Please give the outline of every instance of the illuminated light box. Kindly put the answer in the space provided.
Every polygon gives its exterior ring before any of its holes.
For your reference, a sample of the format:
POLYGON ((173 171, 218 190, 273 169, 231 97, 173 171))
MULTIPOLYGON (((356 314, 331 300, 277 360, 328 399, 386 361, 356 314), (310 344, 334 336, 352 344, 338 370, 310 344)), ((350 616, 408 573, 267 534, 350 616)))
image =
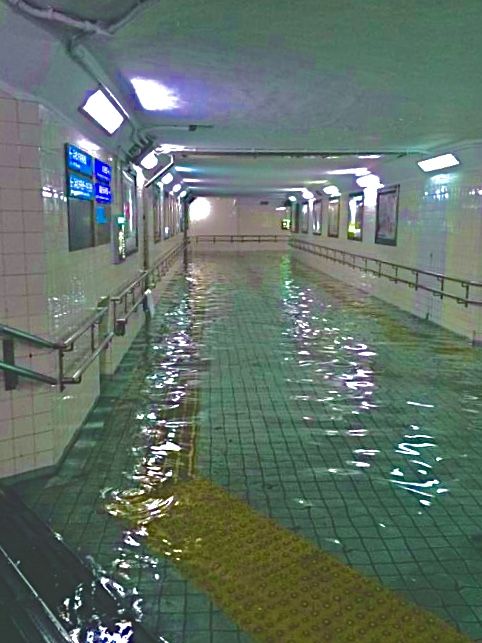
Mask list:
POLYGON ((73 170, 88 176, 92 176, 93 170, 93 157, 86 153, 86 152, 75 146, 68 144, 66 146, 66 161, 68 169, 73 170))
POLYGON ((430 172, 456 166, 460 164, 460 162, 452 153, 446 154, 427 159, 417 162, 418 165, 422 171, 426 172, 430 172))
POLYGON ((111 187, 108 185, 97 183, 95 186, 95 199, 97 203, 108 204, 112 203, 112 194, 111 187))
POLYGON ((100 89, 90 94, 84 103, 81 105, 80 110, 90 117, 98 125, 110 135, 113 135, 121 126, 125 120, 125 117, 109 97, 100 89))
POLYGON ((68 178, 68 197, 75 199, 88 200, 92 200, 94 193, 94 184, 89 180, 69 173, 68 178))
POLYGON ((112 167, 108 164, 95 158, 95 176, 98 181, 102 181, 110 184, 112 177, 112 167))

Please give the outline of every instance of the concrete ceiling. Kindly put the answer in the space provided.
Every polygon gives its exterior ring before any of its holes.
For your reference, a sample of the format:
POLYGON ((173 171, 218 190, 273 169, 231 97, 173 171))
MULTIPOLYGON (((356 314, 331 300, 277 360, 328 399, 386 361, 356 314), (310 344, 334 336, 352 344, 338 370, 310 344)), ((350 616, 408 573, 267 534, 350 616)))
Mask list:
MULTIPOLYGON (((458 141, 479 138, 482 127, 481 41, 482 3, 478 0, 333 0, 242 0, 186 0, 174 2, 152 0, 112 37, 92 36, 83 42, 115 85, 112 89, 143 130, 150 132, 158 141, 203 149, 235 149, 379 152, 425 151, 446 147, 458 141), (129 79, 136 76, 155 79, 172 89, 181 99, 180 108, 164 113, 145 113, 135 99, 129 79), (194 124, 213 126, 190 131, 185 126, 194 124)), ((320 171, 333 168, 333 160, 327 161, 227 159, 201 159, 195 157, 188 159, 205 181, 202 190, 247 192, 255 187, 260 190, 321 178, 320 171)), ((108 24, 124 16, 136 3, 131 0, 80 1, 76 0, 35 0, 35 6, 53 7, 76 16, 108 24)), ((71 30, 50 25, 64 42, 71 30)))

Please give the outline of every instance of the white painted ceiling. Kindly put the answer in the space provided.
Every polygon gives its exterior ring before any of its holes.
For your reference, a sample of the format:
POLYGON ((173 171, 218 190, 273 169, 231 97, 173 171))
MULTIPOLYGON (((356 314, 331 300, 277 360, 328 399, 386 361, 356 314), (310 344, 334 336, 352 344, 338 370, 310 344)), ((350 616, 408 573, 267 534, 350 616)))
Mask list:
MULTIPOLYGON (((481 41, 482 7, 481 0, 288 0, 186 0, 175 2, 153 0, 112 37, 92 36, 82 41, 112 80, 112 89, 143 130, 156 137, 156 141, 203 149, 386 152, 421 152, 450 147, 454 142, 479 138, 482 125, 481 41), (137 76, 156 79, 175 91, 182 101, 181 108, 162 113, 145 113, 136 102, 128 79, 137 76), (188 124, 211 126, 188 132, 188 124)), ((192 157, 178 162, 194 168, 202 182, 198 189, 204 193, 259 193, 326 178, 325 171, 356 163, 358 159, 237 159, 192 157)), ((107 24, 117 20, 138 3, 129 0, 35 0, 35 6, 51 6, 75 16, 107 24)), ((38 27, 52 30, 63 44, 74 31, 37 21, 38 27)), ((380 162, 371 161, 374 171, 380 162)))

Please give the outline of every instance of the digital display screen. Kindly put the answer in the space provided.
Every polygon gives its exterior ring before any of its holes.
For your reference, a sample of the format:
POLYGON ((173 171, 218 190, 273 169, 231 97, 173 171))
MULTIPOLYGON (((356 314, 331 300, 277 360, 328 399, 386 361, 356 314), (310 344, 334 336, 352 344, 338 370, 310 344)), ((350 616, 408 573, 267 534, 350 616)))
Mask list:
POLYGON ((66 147, 66 153, 67 167, 78 172, 88 176, 92 176, 93 170, 93 157, 75 146, 68 144, 66 147))
POLYGON ((112 195, 111 186, 97 183, 95 185, 95 199, 97 203, 111 204, 112 200, 112 195))
POLYGON ((68 195, 70 198, 86 200, 92 200, 94 193, 94 186, 92 181, 83 178, 72 174, 68 174, 68 195))
POLYGON ((112 178, 112 167, 108 164, 95 158, 95 175, 96 179, 103 182, 110 183, 112 178))

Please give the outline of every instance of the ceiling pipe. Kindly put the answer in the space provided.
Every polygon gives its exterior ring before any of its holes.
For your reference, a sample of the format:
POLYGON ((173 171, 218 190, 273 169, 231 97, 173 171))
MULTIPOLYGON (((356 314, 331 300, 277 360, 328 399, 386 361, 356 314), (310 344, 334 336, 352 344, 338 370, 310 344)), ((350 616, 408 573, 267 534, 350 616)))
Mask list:
POLYGON ((87 20, 78 19, 56 10, 52 8, 40 8, 33 5, 24 0, 7 0, 7 3, 13 8, 20 12, 37 19, 55 22, 71 27, 92 35, 110 36, 109 30, 98 23, 87 20))
POLYGON ((144 185, 144 189, 149 187, 155 182, 168 170, 172 167, 174 166, 174 159, 173 155, 170 155, 170 162, 165 166, 158 171, 149 179, 148 179, 144 185))
POLYGON ((149 5, 160 0, 140 0, 119 19, 116 21, 106 25, 100 23, 74 17, 50 7, 46 8, 38 7, 24 0, 6 0, 9 5, 15 9, 31 17, 52 22, 56 22, 81 31, 88 35, 95 35, 111 37, 130 22, 143 10, 149 5))

